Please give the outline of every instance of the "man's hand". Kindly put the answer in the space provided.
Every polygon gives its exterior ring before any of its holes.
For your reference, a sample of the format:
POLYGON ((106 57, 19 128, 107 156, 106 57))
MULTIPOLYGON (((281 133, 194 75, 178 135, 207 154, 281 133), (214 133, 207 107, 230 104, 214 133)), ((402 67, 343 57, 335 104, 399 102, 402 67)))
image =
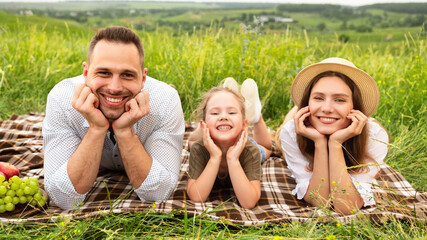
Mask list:
POLYGON ((99 104, 99 100, 96 96, 91 90, 85 83, 78 83, 75 88, 72 99, 72 105, 76 110, 82 114, 84 118, 88 121, 90 127, 99 128, 97 129, 107 130, 109 126, 109 122, 103 114, 98 108, 99 104))
POLYGON ((125 106, 125 112, 121 115, 119 119, 112 122, 112 127, 116 135, 120 132, 128 130, 132 131, 132 126, 143 117, 149 113, 150 111, 149 96, 149 92, 146 90, 144 90, 139 93, 132 99, 127 102, 125 106))

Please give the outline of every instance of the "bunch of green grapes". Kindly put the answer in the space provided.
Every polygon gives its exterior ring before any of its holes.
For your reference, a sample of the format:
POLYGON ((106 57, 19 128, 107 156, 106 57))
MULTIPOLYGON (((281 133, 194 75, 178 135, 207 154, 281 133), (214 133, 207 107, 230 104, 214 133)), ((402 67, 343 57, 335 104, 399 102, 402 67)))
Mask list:
POLYGON ((0 175, 0 213, 3 213, 7 211, 14 211, 17 204, 29 204, 35 207, 38 206, 40 207, 46 205, 47 198, 42 192, 39 188, 39 184, 37 178, 29 178, 21 179, 17 176, 13 176, 6 182, 4 176, 0 175))

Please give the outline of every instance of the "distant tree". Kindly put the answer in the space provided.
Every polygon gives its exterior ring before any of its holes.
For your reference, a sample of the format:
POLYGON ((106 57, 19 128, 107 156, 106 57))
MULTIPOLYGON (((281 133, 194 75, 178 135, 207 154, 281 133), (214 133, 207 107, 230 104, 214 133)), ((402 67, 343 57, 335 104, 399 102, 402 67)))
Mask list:
POLYGON ((133 24, 133 28, 136 30, 143 30, 143 24, 139 23, 135 23, 137 24, 133 24))
POLYGON ((373 31, 372 27, 371 27, 367 25, 360 25, 358 26, 357 26, 355 30, 357 31, 355 32, 362 32, 360 33, 365 32, 371 32, 373 31))
POLYGON ((383 15, 384 19, 388 19, 389 16, 388 15, 387 11, 383 11, 383 15))
POLYGON ((374 15, 370 17, 369 16, 369 21, 372 26, 376 26, 377 24, 381 23, 382 19, 383 18, 379 15, 374 15))
POLYGON ((420 26, 424 23, 426 19, 424 15, 420 14, 416 14, 418 15, 414 16, 411 23, 412 23, 412 26, 420 26))
POLYGON ((253 20, 254 22, 254 14, 252 13, 251 12, 248 16, 248 21, 252 22, 253 20))
POLYGON ((340 34, 338 38, 339 41, 345 43, 349 41, 350 37, 348 35, 344 34, 340 34))
POLYGON ((345 20, 344 19, 341 25, 340 26, 341 31, 342 30, 346 30, 347 28, 347 21, 345 20))
POLYGON ((388 11, 402 13, 423 14, 427 14, 427 3, 385 3, 383 4, 376 4, 364 6, 360 7, 360 9, 380 9, 388 11))
POLYGON ((381 28, 386 28, 390 27, 390 23, 388 22, 382 22, 380 25, 381 28))
POLYGON ((326 4, 281 4, 277 6, 277 10, 281 12, 300 12, 317 13, 331 10, 337 12, 341 7, 340 5, 326 4))
POLYGON ((326 26, 327 25, 323 22, 322 22, 318 24, 317 27, 318 30, 321 31, 325 30, 326 26))

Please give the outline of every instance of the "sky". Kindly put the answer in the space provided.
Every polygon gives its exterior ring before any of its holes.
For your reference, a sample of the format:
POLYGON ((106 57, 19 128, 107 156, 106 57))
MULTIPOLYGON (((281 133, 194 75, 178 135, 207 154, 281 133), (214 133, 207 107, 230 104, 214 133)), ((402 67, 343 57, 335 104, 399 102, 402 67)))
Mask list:
MULTIPOLYGON (((376 3, 391 3, 414 2, 427 2, 427 0, 344 0, 288 0, 169 0, 167 1, 182 2, 239 2, 262 3, 295 3, 300 4, 305 3, 328 4, 337 4, 355 6, 368 5, 376 3)), ((62 1, 64 0, 0 0, 0 2, 55 2, 62 1)))

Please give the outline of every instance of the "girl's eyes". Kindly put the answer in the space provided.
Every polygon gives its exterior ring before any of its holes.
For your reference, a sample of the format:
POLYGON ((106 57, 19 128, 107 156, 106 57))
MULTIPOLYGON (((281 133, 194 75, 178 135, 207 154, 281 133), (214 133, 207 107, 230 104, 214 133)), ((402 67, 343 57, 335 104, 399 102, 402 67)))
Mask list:
MULTIPOLYGON (((219 115, 219 112, 210 112, 210 115, 219 115)), ((235 111, 231 112, 228 112, 228 114, 232 115, 237 114, 237 112, 233 112, 235 111)))
POLYGON ((313 99, 321 101, 322 100, 324 99, 321 97, 313 97, 313 99))
POLYGON ((343 99, 337 99, 334 101, 339 102, 345 102, 345 100, 343 99))

